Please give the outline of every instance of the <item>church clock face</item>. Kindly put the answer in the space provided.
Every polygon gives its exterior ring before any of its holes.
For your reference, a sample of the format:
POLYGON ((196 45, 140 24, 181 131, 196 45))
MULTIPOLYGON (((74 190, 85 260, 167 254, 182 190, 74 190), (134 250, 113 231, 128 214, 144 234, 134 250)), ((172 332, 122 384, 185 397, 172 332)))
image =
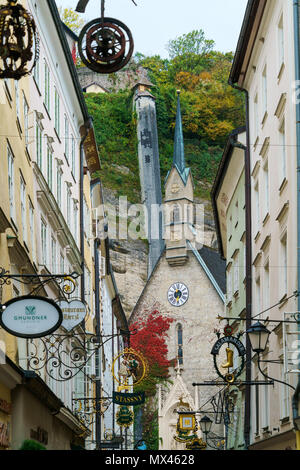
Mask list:
POLYGON ((178 283, 175 283, 169 288, 168 293, 168 299, 171 305, 175 307, 180 307, 184 305, 187 301, 189 297, 189 291, 186 285, 180 282, 176 282, 178 283))

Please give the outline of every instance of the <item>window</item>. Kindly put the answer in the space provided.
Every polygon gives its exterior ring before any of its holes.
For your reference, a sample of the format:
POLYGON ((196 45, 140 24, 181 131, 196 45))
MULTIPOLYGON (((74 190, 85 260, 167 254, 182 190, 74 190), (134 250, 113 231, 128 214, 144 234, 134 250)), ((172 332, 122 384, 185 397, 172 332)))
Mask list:
POLYGON ((259 186, 258 182, 257 182, 254 188, 254 195, 255 219, 255 229, 254 234, 257 235, 255 234, 259 231, 260 223, 260 201, 259 190, 259 186))
MULTIPOLYGON (((262 415, 262 427, 264 428, 268 428, 269 426, 269 387, 267 386, 263 386, 261 387, 262 391, 262 402, 263 406, 261 407, 262 415)), ((265 374, 268 375, 268 370, 267 367, 264 371, 265 374)))
POLYGON ((227 299, 229 303, 232 299, 232 273, 231 264, 227 271, 227 299))
POLYGON ((41 171, 43 170, 42 165, 43 161, 42 163, 43 156, 42 153, 43 149, 43 145, 42 141, 43 137, 42 132, 42 128, 41 124, 37 119, 36 124, 36 161, 41 171))
POLYGON ((282 296, 286 294, 287 294, 287 243, 287 234, 285 234, 281 239, 280 245, 281 255, 281 271, 280 282, 281 294, 282 296))
POLYGON ((76 165, 75 144, 75 139, 73 135, 72 136, 72 141, 71 139, 72 145, 72 173, 75 178, 76 176, 76 165))
POLYGON ((268 101, 267 98, 267 66, 265 66, 262 76, 262 96, 263 114, 263 118, 267 110, 268 101))
POLYGON ((49 114, 50 112, 50 70, 45 60, 44 67, 44 103, 48 112, 49 114))
POLYGON ((26 192, 25 183, 23 178, 21 174, 20 179, 20 199, 21 205, 20 203, 21 214, 22 228, 23 240, 26 244, 27 240, 27 223, 26 204, 26 192))
POLYGON ((255 306, 256 308, 255 315, 259 315, 261 311, 261 285, 260 278, 259 276, 256 280, 255 285, 255 306))
POLYGON ((71 193, 70 189, 69 189, 67 184, 66 184, 67 202, 67 222, 69 229, 71 226, 71 193))
POLYGON ((56 272, 56 266, 57 262, 56 260, 57 254, 56 241, 54 237, 52 235, 51 240, 51 266, 52 272, 56 272))
POLYGON ((53 153, 50 147, 51 146, 48 146, 47 151, 47 182, 49 187, 52 192, 53 189, 53 153))
POLYGON ((239 290, 239 254, 237 253, 233 261, 233 265, 234 287, 234 293, 238 292, 239 290))
POLYGON ((36 62, 36 64, 34 68, 34 79, 36 83, 36 84, 39 88, 40 84, 40 63, 38 59, 36 62))
POLYGON ((283 63, 284 63, 284 38, 283 19, 283 15, 282 15, 278 25, 278 51, 279 65, 279 69, 281 68, 283 63))
POLYGON ((42 264, 45 265, 47 264, 47 226, 45 221, 41 218, 41 241, 42 259, 42 264))
POLYGON ((279 134, 280 154, 280 160, 279 165, 281 177, 281 179, 280 184, 286 177, 286 143, 285 124, 285 120, 283 119, 279 130, 279 134))
POLYGON ((259 134, 259 120, 258 103, 258 95, 256 94, 254 101, 254 122, 255 138, 257 138, 259 134))
POLYGON ((176 203, 173 208, 172 217, 171 223, 175 223, 180 221, 180 208, 176 203))
POLYGON ((63 174, 62 170, 59 165, 57 169, 57 203, 60 208, 61 208, 62 200, 62 174, 63 174))
MULTIPOLYGON (((289 387, 281 383, 280 388, 280 418, 283 419, 289 417, 290 413, 289 392, 289 387)), ((281 373, 281 381, 287 383, 289 383, 288 374, 286 374, 284 369, 284 365, 283 363, 280 365, 281 373)), ((283 356, 282 355, 279 359, 283 362, 283 356)))
POLYGON ((55 103, 55 129, 58 136, 60 136, 60 97, 56 88, 55 91, 54 97, 55 103))
POLYGON ((269 266, 269 262, 267 262, 267 263, 264 267, 264 307, 263 305, 264 309, 265 309, 269 308, 270 304, 270 277, 269 266))
POLYGON ((264 188, 264 211, 264 216, 266 216, 269 212, 269 177, 268 162, 267 162, 263 169, 264 188))
POLYGON ((76 202, 74 200, 73 205, 73 220, 74 226, 73 235, 75 242, 77 242, 78 232, 78 206, 76 202))
POLYGON ((35 260, 35 236, 34 217, 34 209, 32 204, 30 200, 29 201, 29 212, 30 230, 30 235, 31 243, 32 255, 34 262, 35 260))
POLYGON ((14 81, 15 85, 15 97, 16 109, 16 113, 19 124, 20 124, 20 104, 19 87, 19 81, 17 80, 14 81))
POLYGON ((23 96, 23 103, 24 121, 24 125, 25 143, 26 147, 28 146, 29 142, 29 107, 26 99, 24 93, 23 96))
POLYGON ((14 184, 14 158, 9 145, 7 146, 8 160, 8 185, 9 195, 10 213, 10 217, 15 220, 15 197, 14 193, 15 189, 14 184))
POLYGON ((183 363, 183 329, 181 324, 178 324, 177 327, 177 356, 179 365, 182 365, 183 363))
POLYGON ((64 152, 67 159, 68 161, 69 159, 69 122, 67 117, 65 114, 65 119, 64 123, 65 127, 65 137, 64 152))
POLYGON ((60 252, 60 273, 63 274, 65 273, 65 262, 64 257, 62 252, 60 252))

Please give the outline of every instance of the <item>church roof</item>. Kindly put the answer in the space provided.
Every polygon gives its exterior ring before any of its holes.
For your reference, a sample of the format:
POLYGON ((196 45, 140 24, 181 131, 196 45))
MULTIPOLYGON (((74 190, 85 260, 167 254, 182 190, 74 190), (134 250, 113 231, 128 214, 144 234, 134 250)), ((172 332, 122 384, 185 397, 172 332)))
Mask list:
POLYGON ((202 258, 209 269, 213 275, 221 290, 225 295, 226 291, 226 261, 222 258, 218 252, 212 248, 205 246, 203 246, 199 252, 202 258))
MULTIPOLYGON (((183 136, 182 118, 181 114, 180 97, 180 92, 178 91, 177 105, 176 122, 175 127, 174 146, 173 161, 173 165, 177 170, 185 185, 187 184, 188 177, 190 173, 190 168, 186 168, 185 163, 184 141, 183 136)), ((166 180, 167 181, 170 171, 169 171, 167 175, 166 180)))

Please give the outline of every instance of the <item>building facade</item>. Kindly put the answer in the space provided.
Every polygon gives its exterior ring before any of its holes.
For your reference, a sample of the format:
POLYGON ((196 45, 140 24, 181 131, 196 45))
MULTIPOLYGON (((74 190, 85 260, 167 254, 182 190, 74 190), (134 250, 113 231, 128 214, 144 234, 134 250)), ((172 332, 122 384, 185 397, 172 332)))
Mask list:
POLYGON ((266 320, 265 324, 271 332, 267 348, 260 359, 259 370, 257 354, 252 357, 252 380, 264 380, 267 375, 285 383, 275 383, 273 388, 269 386, 251 387, 251 418, 250 449, 295 449, 295 441, 292 402, 294 394, 291 386, 296 388, 298 364, 291 373, 285 356, 289 340, 283 321, 288 313, 299 311, 298 301, 294 293, 298 291, 298 231, 297 162, 297 106, 294 92, 297 75, 299 25, 297 21, 299 7, 291 1, 276 0, 249 1, 230 76, 230 83, 245 93, 247 105, 247 141, 250 172, 245 184, 251 186, 251 240, 252 300, 248 312, 253 322, 266 320))

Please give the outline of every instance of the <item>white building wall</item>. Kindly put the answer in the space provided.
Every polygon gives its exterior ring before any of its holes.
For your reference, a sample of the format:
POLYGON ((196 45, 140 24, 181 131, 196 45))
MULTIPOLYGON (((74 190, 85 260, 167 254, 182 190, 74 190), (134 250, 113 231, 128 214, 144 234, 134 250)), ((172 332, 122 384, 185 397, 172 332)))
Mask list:
MULTIPOLYGON (((295 103, 293 93, 295 77, 293 30, 293 2, 285 0, 268 1, 257 38, 244 85, 249 92, 250 118, 252 209, 252 277, 253 281, 252 314, 256 320, 267 317, 277 320, 283 319, 284 311, 297 311, 297 303, 295 298, 287 300, 297 288, 297 234, 296 230, 297 210, 297 177, 295 103), (281 305, 261 314, 261 312, 281 302, 281 305)), ((252 386, 252 421, 251 438, 253 444, 270 436, 274 427, 283 433, 291 429, 291 404, 289 404, 289 416, 280 416, 281 386, 276 385, 274 389, 259 386, 259 420, 256 419, 256 392, 252 386)), ((267 327, 271 332, 268 353, 261 359, 266 360, 279 359, 282 355, 282 330, 277 323, 270 322, 267 327)), ((281 379, 281 365, 264 363, 265 370, 270 376, 281 379)), ((262 376, 254 366, 253 371, 253 379, 263 380, 262 376)), ((286 380, 294 380, 286 376, 286 380)))

